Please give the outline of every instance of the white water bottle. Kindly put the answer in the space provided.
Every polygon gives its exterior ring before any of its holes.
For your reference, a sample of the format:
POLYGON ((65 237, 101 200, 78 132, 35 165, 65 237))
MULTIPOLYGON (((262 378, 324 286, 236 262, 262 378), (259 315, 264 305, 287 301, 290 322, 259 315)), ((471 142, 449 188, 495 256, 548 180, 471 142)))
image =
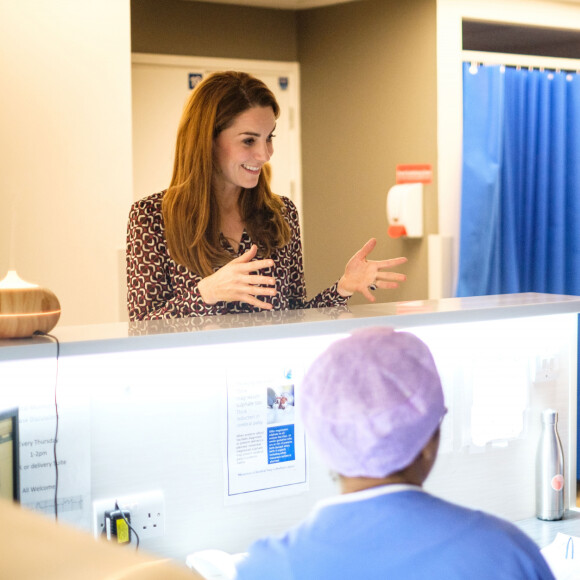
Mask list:
POLYGON ((562 447, 557 428, 558 413, 553 409, 547 409, 542 412, 542 430, 537 451, 536 464, 536 515, 539 520, 558 520, 562 518, 564 513, 564 459, 562 447))

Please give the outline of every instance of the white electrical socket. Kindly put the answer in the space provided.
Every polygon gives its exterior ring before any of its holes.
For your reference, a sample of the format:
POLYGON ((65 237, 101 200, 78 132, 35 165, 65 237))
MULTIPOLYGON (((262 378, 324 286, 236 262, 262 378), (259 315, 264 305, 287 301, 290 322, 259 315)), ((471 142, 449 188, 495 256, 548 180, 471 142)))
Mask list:
POLYGON ((535 383, 547 382, 555 380, 558 373, 557 359, 553 356, 537 356, 535 360, 535 365, 533 379, 535 383))
POLYGON ((165 534, 165 507, 163 491, 153 491, 143 493, 97 500, 93 502, 93 534, 98 538, 105 530, 105 511, 114 510, 116 501, 119 508, 130 511, 130 523, 137 533, 140 540, 162 536, 165 534))

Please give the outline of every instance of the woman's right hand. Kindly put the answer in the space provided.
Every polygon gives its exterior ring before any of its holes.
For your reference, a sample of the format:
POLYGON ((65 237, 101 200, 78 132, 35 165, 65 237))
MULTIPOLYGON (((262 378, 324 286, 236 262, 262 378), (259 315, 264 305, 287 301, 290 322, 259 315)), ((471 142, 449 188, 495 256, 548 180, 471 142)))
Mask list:
POLYGON ((275 296, 277 292, 275 288, 270 288, 276 284, 275 278, 256 273, 265 268, 274 266, 273 260, 269 259, 251 261, 257 255, 257 245, 252 245, 251 249, 222 267, 213 274, 201 280, 197 285, 202 298, 206 304, 214 304, 219 301, 237 301, 249 304, 256 307, 268 310, 272 309, 272 305, 257 298, 257 296, 275 296))

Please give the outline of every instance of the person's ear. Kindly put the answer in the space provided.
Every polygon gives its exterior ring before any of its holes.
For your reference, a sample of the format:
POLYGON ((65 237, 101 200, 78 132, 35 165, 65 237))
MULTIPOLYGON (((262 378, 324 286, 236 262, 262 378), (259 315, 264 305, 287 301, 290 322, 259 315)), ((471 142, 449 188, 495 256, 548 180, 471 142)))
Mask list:
POLYGON ((420 453, 423 459, 431 463, 434 463, 438 452, 439 443, 440 435, 440 429, 438 428, 420 453))

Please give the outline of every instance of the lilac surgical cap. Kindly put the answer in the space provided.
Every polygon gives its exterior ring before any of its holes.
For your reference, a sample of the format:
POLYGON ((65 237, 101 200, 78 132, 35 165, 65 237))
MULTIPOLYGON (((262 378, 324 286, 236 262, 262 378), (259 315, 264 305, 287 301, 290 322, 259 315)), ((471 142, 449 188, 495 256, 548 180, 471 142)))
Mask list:
POLYGON ((434 434, 446 412, 441 384, 434 360, 427 346, 413 334, 384 327, 374 327, 354 332, 351 336, 335 342, 312 363, 303 380, 301 391, 301 412, 307 434, 333 470, 344 476, 380 478, 396 472, 410 465, 434 434))

